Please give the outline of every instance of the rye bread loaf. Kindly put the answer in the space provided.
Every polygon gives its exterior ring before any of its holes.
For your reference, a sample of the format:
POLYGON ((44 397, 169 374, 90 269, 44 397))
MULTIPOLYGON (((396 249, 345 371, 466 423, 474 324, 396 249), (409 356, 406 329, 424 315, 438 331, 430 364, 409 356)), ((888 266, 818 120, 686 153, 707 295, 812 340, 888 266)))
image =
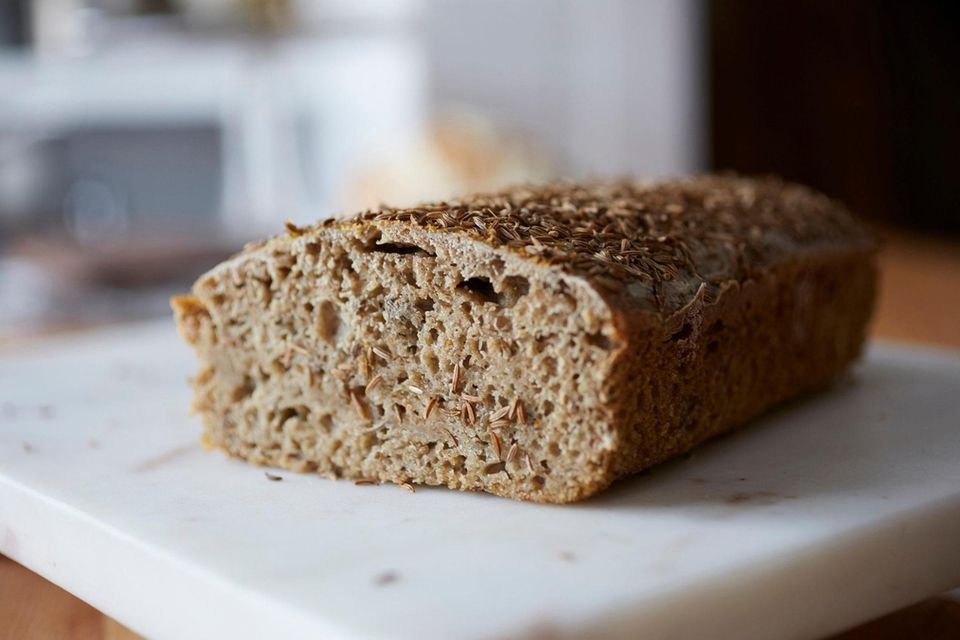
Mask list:
POLYGON ((826 384, 860 354, 875 295, 874 241, 839 204, 804 187, 772 179, 708 176, 660 183, 616 182, 529 186, 409 209, 384 208, 302 229, 288 224, 288 233, 254 245, 200 277, 191 294, 172 300, 180 333, 197 351, 202 368, 194 380, 195 408, 203 417, 206 443, 253 462, 356 480, 437 485, 541 502, 567 502, 585 498, 618 479, 682 453, 709 438, 738 427, 777 403, 826 384))

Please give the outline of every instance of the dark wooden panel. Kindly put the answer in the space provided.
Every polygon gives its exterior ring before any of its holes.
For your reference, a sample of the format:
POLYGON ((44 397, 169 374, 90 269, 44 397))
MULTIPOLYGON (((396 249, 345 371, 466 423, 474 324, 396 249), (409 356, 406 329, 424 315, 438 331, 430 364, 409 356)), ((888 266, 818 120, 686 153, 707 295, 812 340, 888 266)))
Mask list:
POLYGON ((960 232, 960 3, 805 0, 790 2, 716 0, 710 4, 711 146, 712 166, 754 173, 772 172, 813 185, 846 201, 861 214, 914 227, 960 232))

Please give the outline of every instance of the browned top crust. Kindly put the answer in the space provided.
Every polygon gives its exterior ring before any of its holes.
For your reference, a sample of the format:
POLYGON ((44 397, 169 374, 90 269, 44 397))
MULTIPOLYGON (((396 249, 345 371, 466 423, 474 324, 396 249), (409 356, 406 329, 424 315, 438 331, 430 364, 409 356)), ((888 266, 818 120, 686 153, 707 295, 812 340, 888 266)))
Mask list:
MULTIPOLYGON (((705 285, 707 297, 726 282, 748 280, 754 271, 807 251, 871 249, 874 243, 866 229, 840 204, 811 189, 774 178, 750 178, 727 175, 708 175, 661 182, 616 181, 583 183, 559 182, 536 186, 524 185, 492 194, 477 194, 455 201, 424 204, 404 210, 385 207, 359 214, 345 224, 402 222, 437 231, 463 234, 585 278, 606 292, 622 292, 664 314, 681 308, 705 285)), ((291 233, 306 232, 292 227, 291 233)), ((344 224, 329 220, 324 224, 344 224)))

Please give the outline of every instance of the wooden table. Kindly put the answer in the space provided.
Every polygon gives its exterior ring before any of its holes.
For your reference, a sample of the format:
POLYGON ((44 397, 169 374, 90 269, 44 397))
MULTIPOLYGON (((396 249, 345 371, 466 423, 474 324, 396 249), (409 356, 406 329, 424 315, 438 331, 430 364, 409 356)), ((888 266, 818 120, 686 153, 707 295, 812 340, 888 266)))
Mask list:
MULTIPOLYGON (((873 333, 876 337, 944 346, 960 350, 960 243, 904 234, 886 232, 887 243, 880 260, 883 274, 880 298, 873 333)), ((23 640, 58 638, 128 640, 138 636, 75 597, 12 561, 0 555, 0 639, 23 640)), ((832 640, 921 640, 960 638, 960 602, 941 597, 928 600, 837 636, 832 640)))

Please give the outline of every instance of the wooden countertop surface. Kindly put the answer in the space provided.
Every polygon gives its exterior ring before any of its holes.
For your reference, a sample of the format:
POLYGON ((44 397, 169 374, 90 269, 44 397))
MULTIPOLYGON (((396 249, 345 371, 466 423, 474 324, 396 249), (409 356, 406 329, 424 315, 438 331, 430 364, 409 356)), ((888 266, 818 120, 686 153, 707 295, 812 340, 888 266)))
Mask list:
MULTIPOLYGON (((886 232, 886 245, 880 259, 883 276, 877 316, 873 328, 876 337, 943 346, 960 350, 960 243, 896 232, 886 232)), ((70 594, 5 557, 0 556, 0 639, 30 640, 50 638, 128 640, 138 636, 70 594)), ((944 597, 937 597, 899 611, 835 637, 833 640, 927 640, 960 638, 960 602, 944 597)))

